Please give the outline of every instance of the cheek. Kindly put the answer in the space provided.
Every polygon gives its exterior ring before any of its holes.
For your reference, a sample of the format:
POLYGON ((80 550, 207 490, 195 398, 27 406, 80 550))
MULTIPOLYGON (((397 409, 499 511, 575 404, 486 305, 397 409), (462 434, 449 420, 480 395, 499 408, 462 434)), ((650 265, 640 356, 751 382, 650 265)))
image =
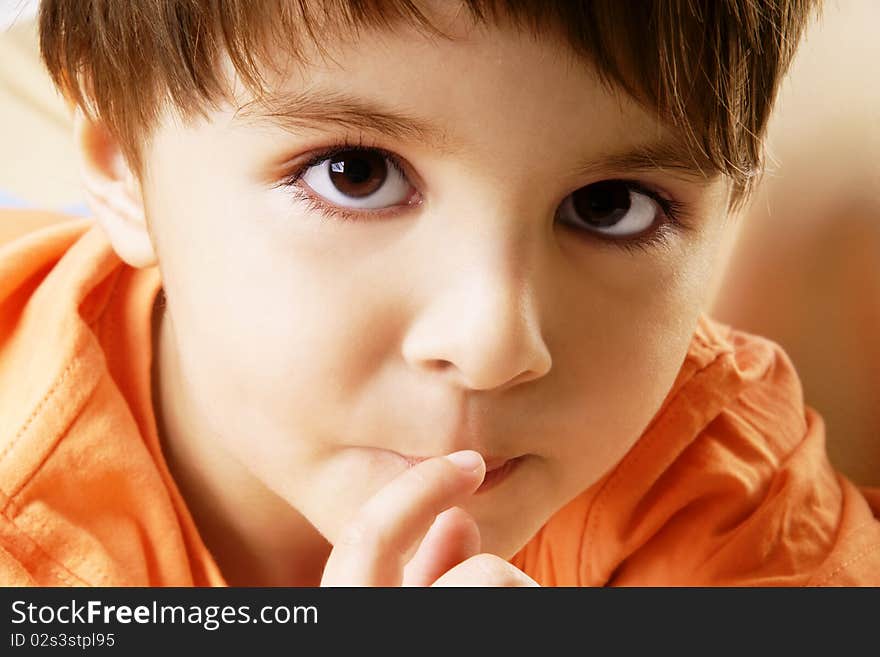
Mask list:
POLYGON ((370 270, 377 265, 338 253, 337 240, 304 237, 311 228, 293 223, 299 218, 270 207, 232 182, 222 195, 194 187, 186 190, 167 177, 155 180, 148 209, 156 221, 157 249, 183 380, 192 405, 191 412, 213 436, 262 480, 290 499, 306 499, 310 493, 309 482, 350 424, 346 416, 363 384, 388 357, 387 348, 395 343, 395 318, 399 315, 390 299, 376 299, 383 272, 370 270), (282 220, 292 226, 285 239, 278 239, 278 231, 265 229, 265 223, 282 220), (303 474, 291 480, 292 471, 303 474))
POLYGON ((326 439, 330 427, 339 426, 343 410, 350 407, 353 395, 387 355, 381 351, 394 342, 387 337, 389 314, 375 307, 363 277, 342 275, 338 268, 295 253, 286 257, 254 246, 248 249, 219 244, 212 247, 216 256, 202 261, 196 270, 188 269, 193 260, 182 252, 163 260, 163 276, 182 363, 192 387, 212 411, 207 415, 222 427, 258 429, 266 437, 290 434, 294 426, 300 436, 326 439), (236 263, 233 267, 214 263, 236 263))
POLYGON ((566 472, 559 474, 574 490, 590 484, 615 465, 640 437, 664 400, 685 358, 700 311, 704 292, 711 270, 708 264, 716 246, 711 239, 690 245, 687 257, 651 260, 642 256, 628 268, 622 268, 619 260, 592 258, 585 279, 595 283, 566 290, 566 297, 558 300, 558 307, 568 310, 559 320, 555 361, 563 367, 555 397, 566 418, 566 426, 559 433, 569 437, 552 448, 566 472))

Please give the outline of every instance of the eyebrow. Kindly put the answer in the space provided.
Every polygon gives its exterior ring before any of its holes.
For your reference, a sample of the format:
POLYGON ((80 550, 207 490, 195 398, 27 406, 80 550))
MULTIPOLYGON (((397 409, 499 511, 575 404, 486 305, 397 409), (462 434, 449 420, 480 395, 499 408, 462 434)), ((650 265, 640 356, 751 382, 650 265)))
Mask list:
MULTIPOLYGON (((314 89, 293 93, 282 93, 250 101, 237 108, 232 122, 269 123, 294 133, 320 125, 340 126, 367 132, 380 133, 399 141, 415 141, 442 152, 449 151, 450 139, 447 132, 428 121, 397 109, 382 106, 372 101, 340 91, 314 89)), ((688 148, 683 137, 668 133, 655 142, 639 145, 624 151, 596 156, 574 168, 575 175, 592 176, 604 174, 610 171, 628 172, 637 171, 667 171, 703 183, 709 183, 720 174, 717 165, 705 155, 688 148)))
POLYGON ((250 101, 236 110, 233 121, 240 120, 261 123, 267 121, 294 133, 317 124, 328 124, 384 134, 392 138, 403 141, 418 141, 439 150, 444 150, 448 145, 448 134, 429 122, 396 109, 382 107, 375 103, 346 93, 323 90, 310 90, 298 93, 286 93, 267 98, 250 101))
POLYGON ((684 138, 669 134, 655 142, 638 145, 626 151, 599 156, 575 169, 576 174, 587 176, 612 171, 669 171, 707 185, 721 175, 719 168, 705 153, 696 152, 685 145, 684 138))

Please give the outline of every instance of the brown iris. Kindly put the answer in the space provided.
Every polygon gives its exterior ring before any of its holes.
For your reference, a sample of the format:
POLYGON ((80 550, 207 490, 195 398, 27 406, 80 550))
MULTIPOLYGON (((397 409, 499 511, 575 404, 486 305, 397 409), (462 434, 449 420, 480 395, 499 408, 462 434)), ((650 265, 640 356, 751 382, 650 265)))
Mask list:
POLYGON ((349 197, 356 198, 369 196, 381 188, 388 174, 385 158, 382 154, 376 152, 363 150, 349 150, 338 153, 329 159, 329 173, 332 183, 340 192, 349 197))
POLYGON ((625 183, 618 181, 603 181, 582 188, 573 193, 572 201, 579 218, 589 225, 599 228, 612 226, 622 219, 629 210, 631 204, 629 187, 625 183))

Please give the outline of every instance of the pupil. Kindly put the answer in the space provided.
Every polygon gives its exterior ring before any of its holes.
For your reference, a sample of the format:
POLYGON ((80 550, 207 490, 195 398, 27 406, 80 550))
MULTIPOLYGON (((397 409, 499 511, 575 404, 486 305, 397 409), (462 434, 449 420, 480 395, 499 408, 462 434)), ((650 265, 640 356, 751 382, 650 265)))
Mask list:
POLYGON ((375 193, 383 184, 387 176, 387 168, 384 156, 374 152, 349 150, 339 153, 330 158, 329 165, 331 181, 340 192, 350 197, 364 197, 375 193))
POLYGON ((625 216, 630 207, 630 194, 628 186, 624 183, 613 181, 606 181, 589 185, 574 192, 573 197, 573 205, 580 218, 587 223, 595 227, 607 227, 612 226, 625 216))

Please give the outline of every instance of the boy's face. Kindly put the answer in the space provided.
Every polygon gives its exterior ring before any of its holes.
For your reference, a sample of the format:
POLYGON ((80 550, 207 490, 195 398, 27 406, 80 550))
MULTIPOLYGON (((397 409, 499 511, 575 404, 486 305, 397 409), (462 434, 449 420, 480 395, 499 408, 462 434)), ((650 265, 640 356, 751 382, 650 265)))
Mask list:
POLYGON ((296 110, 289 120, 261 116, 281 108, 252 104, 243 90, 238 101, 188 125, 166 115, 145 153, 144 197, 164 284, 180 376, 172 385, 192 425, 308 518, 332 542, 342 525, 369 496, 409 466, 407 460, 475 448, 489 461, 517 459, 504 477, 464 504, 482 529, 483 549, 509 558, 554 511, 609 470, 635 442, 662 403, 684 359, 722 235, 727 187, 680 169, 635 168, 625 154, 680 141, 629 98, 610 94, 566 46, 544 34, 540 43, 507 27, 471 28, 462 15, 448 28, 458 39, 432 41, 410 28, 362 34, 356 42, 331 42, 329 59, 298 68, 274 88, 289 101, 335 97, 335 110, 296 110), (355 103, 418 118, 420 126, 405 128, 386 116, 357 121, 355 103), (619 241, 640 235, 656 240, 631 249, 619 241), (346 142, 352 146, 327 160, 326 149, 346 142), (351 216, 322 215, 325 206, 342 207, 351 216), (357 151, 359 142, 383 151, 357 151), (384 158, 391 152, 401 170, 384 158))

